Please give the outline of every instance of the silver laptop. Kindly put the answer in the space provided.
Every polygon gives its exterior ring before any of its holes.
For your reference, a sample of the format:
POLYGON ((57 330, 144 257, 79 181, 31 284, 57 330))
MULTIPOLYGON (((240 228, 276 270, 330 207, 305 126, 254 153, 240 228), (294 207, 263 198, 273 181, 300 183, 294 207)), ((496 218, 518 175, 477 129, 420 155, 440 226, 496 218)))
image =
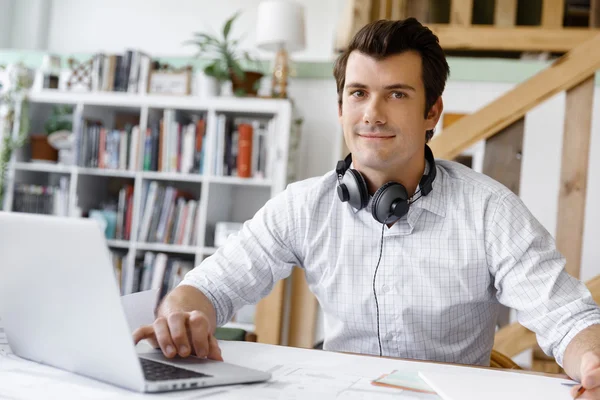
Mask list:
POLYGON ((0 313, 9 343, 14 353, 18 356, 139 392, 159 392, 222 385, 266 381, 272 374, 221 362, 193 357, 168 359, 159 352, 137 353, 122 306, 117 281, 103 234, 95 220, 0 212, 0 313))

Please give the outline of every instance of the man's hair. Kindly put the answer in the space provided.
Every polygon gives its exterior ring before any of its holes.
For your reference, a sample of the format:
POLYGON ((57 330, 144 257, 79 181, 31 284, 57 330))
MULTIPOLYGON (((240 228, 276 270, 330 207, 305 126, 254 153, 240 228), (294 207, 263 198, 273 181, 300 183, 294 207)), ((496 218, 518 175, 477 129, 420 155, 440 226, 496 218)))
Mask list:
MULTIPOLYGON (((425 117, 437 100, 443 93, 449 73, 449 67, 437 37, 430 29, 424 26, 414 18, 410 18, 403 20, 394 21, 388 20, 379 20, 368 24, 359 30, 352 39, 348 47, 336 60, 333 73, 336 80, 339 107, 342 105, 342 98, 345 81, 347 61, 351 53, 355 50, 379 60, 397 54, 412 50, 420 54, 422 61, 422 79, 424 84, 426 101, 425 108, 425 117)), ((430 140, 433 135, 433 130, 427 130, 426 135, 426 141, 430 140)))

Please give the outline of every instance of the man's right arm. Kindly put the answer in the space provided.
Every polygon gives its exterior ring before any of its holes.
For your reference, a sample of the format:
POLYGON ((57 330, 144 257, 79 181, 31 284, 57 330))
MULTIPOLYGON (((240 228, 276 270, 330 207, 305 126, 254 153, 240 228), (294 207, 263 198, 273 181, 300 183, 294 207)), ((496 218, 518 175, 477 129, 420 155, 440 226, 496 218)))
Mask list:
POLYGON ((136 331, 136 342, 142 339, 148 339, 168 357, 190 355, 193 347, 198 356, 220 359, 220 352, 214 334, 216 327, 225 324, 238 309, 247 304, 255 304, 271 291, 276 282, 289 276, 294 265, 301 265, 302 258, 299 243, 304 236, 303 224, 308 218, 302 215, 298 194, 286 190, 268 201, 251 220, 246 222, 238 233, 231 235, 223 246, 186 275, 177 288, 167 295, 157 311, 157 319, 154 324, 136 331), (176 344, 184 350, 175 351, 176 344))
POLYGON ((157 318, 153 324, 141 327, 133 333, 135 344, 145 338, 156 348, 160 348, 165 356, 171 358, 177 355, 184 357, 194 354, 199 357, 206 357, 217 360, 222 360, 221 351, 214 336, 216 325, 216 315, 214 307, 208 298, 199 290, 191 286, 180 285, 168 294, 158 307, 156 314, 157 318))

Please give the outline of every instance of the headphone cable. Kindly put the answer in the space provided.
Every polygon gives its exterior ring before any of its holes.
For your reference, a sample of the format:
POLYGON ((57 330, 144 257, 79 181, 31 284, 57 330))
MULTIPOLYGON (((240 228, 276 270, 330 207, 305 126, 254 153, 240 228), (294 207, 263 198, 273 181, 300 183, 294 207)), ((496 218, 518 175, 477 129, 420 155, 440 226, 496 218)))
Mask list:
POLYGON ((379 356, 382 356, 382 347, 380 333, 380 326, 379 319, 380 319, 378 302, 377 298, 376 289, 375 282, 376 284, 376 277, 382 256, 383 244, 384 228, 385 230, 386 223, 389 218, 389 215, 382 225, 380 244, 380 251, 378 261, 375 270, 373 280, 373 290, 376 306, 377 328, 377 334, 379 349, 379 356))
MULTIPOLYGON (((376 277, 382 256, 383 244, 384 231, 387 221, 392 215, 388 215, 384 221, 382 225, 380 244, 380 251, 378 261, 375 270, 373 280, 373 292, 375 300, 376 306, 377 330, 377 334, 379 350, 379 356, 382 356, 382 347, 380 333, 380 325, 379 321, 380 319, 378 301, 376 291, 376 277)), ((419 197, 409 202, 410 205, 415 202, 424 196, 420 193, 419 197)), ((415 195, 421 192, 420 188, 415 194, 415 195)))

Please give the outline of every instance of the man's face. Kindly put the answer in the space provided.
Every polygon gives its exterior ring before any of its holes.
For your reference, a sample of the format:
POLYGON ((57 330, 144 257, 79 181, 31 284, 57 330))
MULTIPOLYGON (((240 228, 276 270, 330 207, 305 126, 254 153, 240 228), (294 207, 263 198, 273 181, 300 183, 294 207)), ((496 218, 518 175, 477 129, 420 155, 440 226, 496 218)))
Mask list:
POLYGON ((342 95, 342 105, 339 111, 339 116, 347 145, 353 156, 353 161, 357 168, 366 168, 378 170, 386 170, 408 164, 415 156, 422 157, 425 143, 426 131, 434 128, 438 120, 442 105, 440 98, 426 119, 425 117, 425 90, 422 78, 422 66, 421 57, 417 52, 409 51, 393 55, 379 61, 355 50, 350 55, 347 61, 345 84, 342 95))

